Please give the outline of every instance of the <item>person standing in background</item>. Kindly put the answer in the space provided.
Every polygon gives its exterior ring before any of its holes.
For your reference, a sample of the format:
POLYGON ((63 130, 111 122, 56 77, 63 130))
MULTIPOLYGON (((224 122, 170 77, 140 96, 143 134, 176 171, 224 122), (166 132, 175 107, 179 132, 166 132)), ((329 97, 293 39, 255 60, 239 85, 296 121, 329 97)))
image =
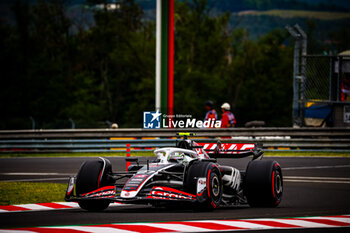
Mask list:
POLYGON ((236 121, 234 114, 231 112, 230 111, 230 104, 226 103, 223 103, 221 107, 223 113, 222 115, 221 124, 221 128, 226 128, 235 127, 236 121))
POLYGON ((215 109, 214 108, 214 104, 211 100, 207 100, 205 104, 205 108, 207 109, 207 113, 206 113, 204 121, 209 121, 207 120, 216 121, 217 119, 217 113, 215 109))

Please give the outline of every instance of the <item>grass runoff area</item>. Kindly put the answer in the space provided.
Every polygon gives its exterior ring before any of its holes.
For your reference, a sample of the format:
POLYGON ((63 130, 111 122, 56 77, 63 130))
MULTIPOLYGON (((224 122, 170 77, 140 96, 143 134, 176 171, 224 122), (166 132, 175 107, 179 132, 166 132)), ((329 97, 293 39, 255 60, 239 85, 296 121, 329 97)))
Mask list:
MULTIPOLYGON (((0 182, 0 205, 26 204, 27 203, 36 203, 55 202, 64 201, 64 198, 67 185, 68 184, 32 182, 0 182)), ((109 153, 51 153, 47 154, 39 153, 34 154, 22 153, 16 153, 0 154, 0 157, 70 157, 74 156, 87 157, 100 157, 121 156, 125 156, 126 152, 113 152, 109 153)), ((266 157, 272 156, 309 157, 350 157, 350 152, 329 152, 321 151, 313 152, 280 150, 278 151, 268 151, 264 153, 266 157)), ((130 154, 133 156, 154 156, 153 152, 135 152, 130 154)))
POLYGON ((10 205, 19 204, 36 203, 40 203, 57 202, 64 201, 65 192, 68 184, 50 183, 28 182, 0 182, 0 205, 10 205))

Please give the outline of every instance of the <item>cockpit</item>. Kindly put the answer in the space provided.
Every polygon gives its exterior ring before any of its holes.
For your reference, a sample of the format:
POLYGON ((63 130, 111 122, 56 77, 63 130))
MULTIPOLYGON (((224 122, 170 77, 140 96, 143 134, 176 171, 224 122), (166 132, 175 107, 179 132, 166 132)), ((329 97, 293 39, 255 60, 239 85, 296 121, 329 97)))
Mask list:
POLYGON ((155 155, 156 155, 159 162, 164 164, 167 163, 183 163, 185 164, 194 159, 198 158, 198 154, 194 151, 180 148, 161 148, 154 151, 155 155))

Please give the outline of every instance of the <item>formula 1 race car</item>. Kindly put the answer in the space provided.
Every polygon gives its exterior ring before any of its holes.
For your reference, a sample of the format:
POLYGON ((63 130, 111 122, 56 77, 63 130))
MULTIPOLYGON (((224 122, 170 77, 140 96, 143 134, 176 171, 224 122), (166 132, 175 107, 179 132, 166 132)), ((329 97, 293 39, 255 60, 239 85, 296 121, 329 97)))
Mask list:
POLYGON ((236 206, 248 204, 253 207, 277 207, 281 201, 283 190, 283 181, 281 167, 276 161, 261 160, 264 152, 254 143, 207 143, 197 143, 186 137, 194 134, 186 133, 179 133, 183 138, 176 141, 176 147, 168 147, 155 150, 156 159, 143 165, 139 164, 137 158, 130 158, 126 160, 135 163, 128 167, 126 172, 112 172, 112 166, 109 160, 101 158, 83 163, 76 177, 70 177, 65 200, 77 202, 81 208, 90 211, 100 211, 106 209, 112 201, 130 204, 151 204, 155 206, 159 206, 184 203, 188 206, 193 206, 208 209, 213 209, 222 206, 236 206), (242 158, 248 156, 253 156, 245 171, 240 171, 233 167, 218 164, 216 158, 242 158))

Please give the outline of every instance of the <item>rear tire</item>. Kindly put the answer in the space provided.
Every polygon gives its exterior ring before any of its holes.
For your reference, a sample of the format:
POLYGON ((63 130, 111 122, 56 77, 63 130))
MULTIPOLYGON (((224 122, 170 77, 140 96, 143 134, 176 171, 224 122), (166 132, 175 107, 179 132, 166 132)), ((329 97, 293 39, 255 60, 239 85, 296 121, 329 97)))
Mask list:
POLYGON ((279 164, 275 161, 252 161, 248 164, 245 177, 244 186, 244 193, 247 198, 249 205, 253 207, 275 207, 279 205, 281 201, 283 192, 283 178, 281 168, 279 164))
MULTIPOLYGON (((76 184, 76 194, 79 196, 86 193, 90 192, 105 186, 113 185, 115 183, 109 180, 107 175, 112 172, 111 165, 108 159, 100 158, 99 160, 89 161, 85 161, 82 165, 77 175, 76 184)), ((110 202, 109 200, 81 200, 77 202, 81 208, 90 211, 101 211, 105 209, 109 206, 110 202)))

